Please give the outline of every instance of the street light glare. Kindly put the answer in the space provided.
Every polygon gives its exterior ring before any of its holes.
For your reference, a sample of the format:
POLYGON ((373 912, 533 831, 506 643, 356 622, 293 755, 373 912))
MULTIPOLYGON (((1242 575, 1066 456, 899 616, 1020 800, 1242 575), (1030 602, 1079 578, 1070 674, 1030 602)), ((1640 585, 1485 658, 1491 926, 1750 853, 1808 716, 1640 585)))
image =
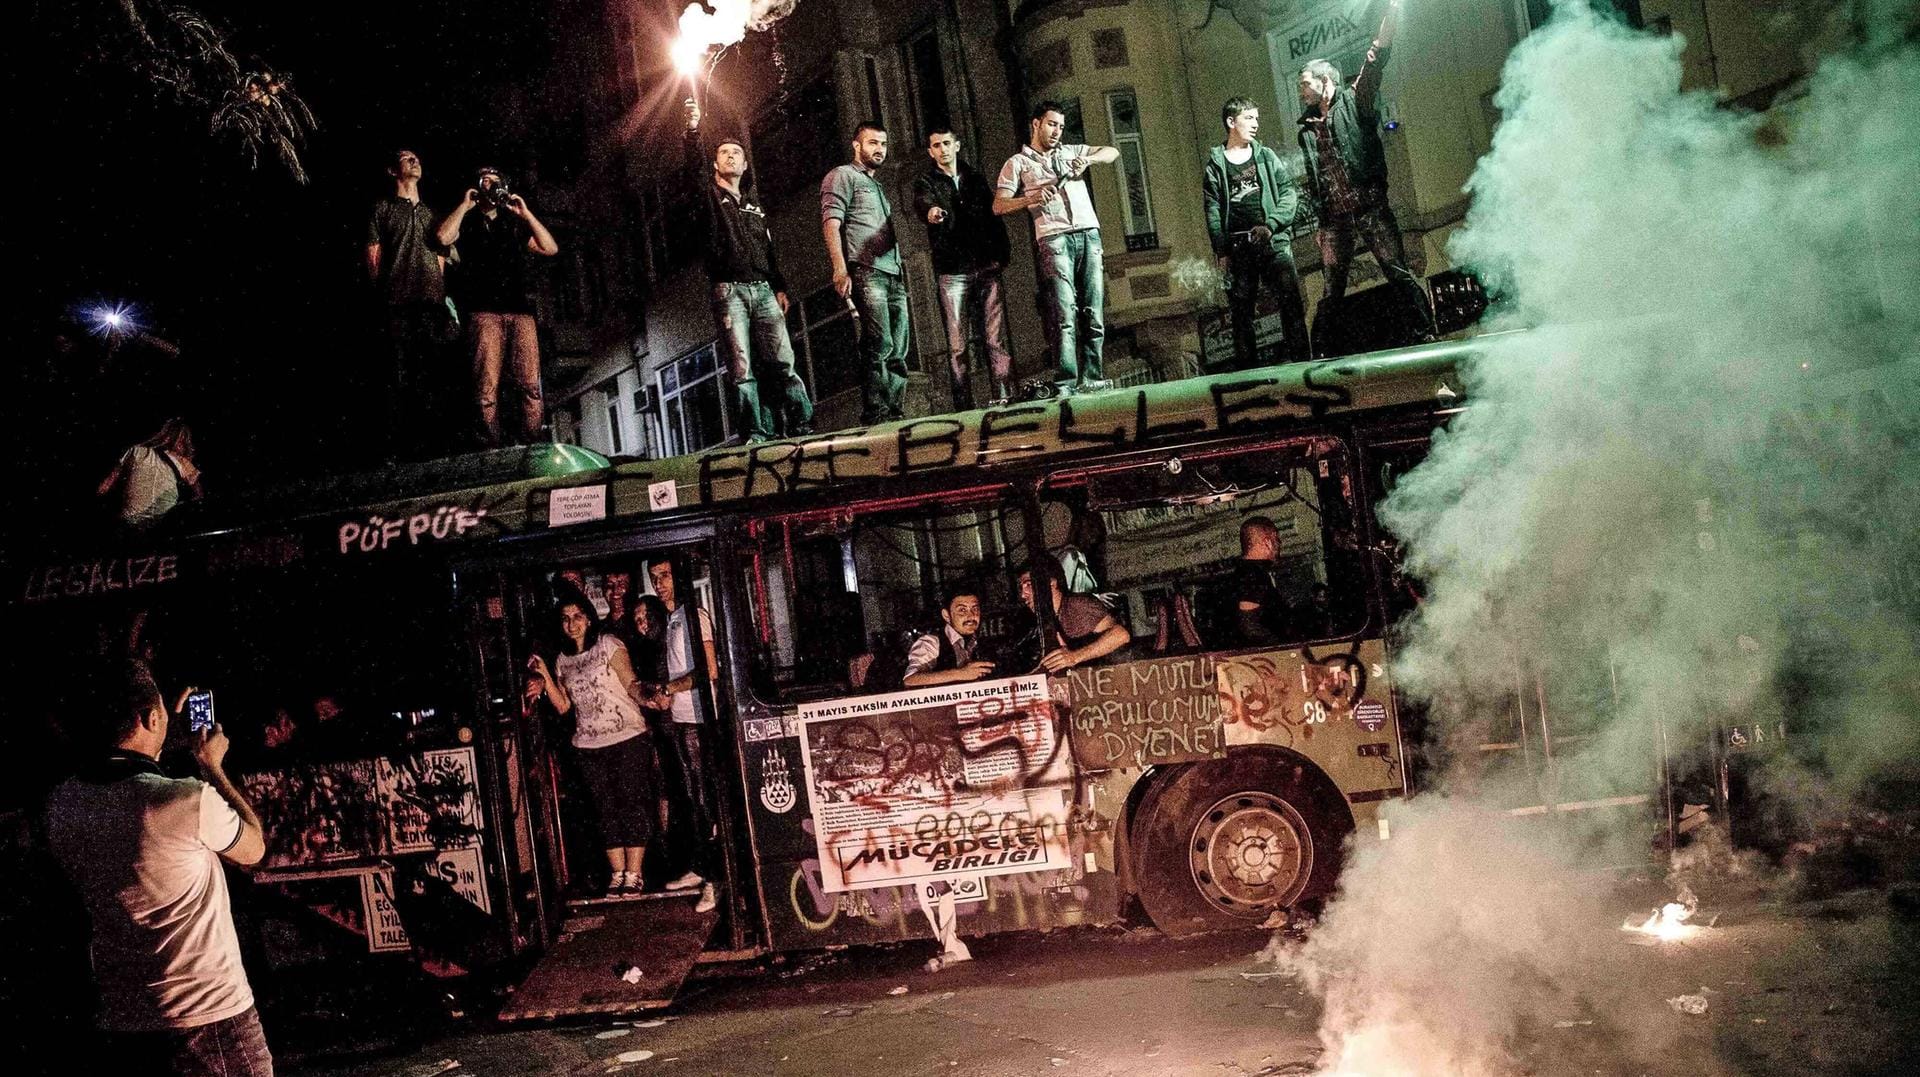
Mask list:
POLYGON ((132 306, 124 301, 99 304, 88 313, 94 325, 94 332, 104 336, 110 336, 133 331, 136 327, 132 306))

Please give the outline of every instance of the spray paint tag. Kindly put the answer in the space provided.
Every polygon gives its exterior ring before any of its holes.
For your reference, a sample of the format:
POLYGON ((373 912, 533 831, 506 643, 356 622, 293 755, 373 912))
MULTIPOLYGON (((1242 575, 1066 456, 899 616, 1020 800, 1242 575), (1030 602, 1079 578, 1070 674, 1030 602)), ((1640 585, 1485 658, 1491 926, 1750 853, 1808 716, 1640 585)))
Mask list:
POLYGON ((1383 704, 1377 700, 1365 699, 1354 706, 1352 714, 1355 723, 1363 730, 1370 733, 1380 731, 1386 724, 1386 710, 1383 704))

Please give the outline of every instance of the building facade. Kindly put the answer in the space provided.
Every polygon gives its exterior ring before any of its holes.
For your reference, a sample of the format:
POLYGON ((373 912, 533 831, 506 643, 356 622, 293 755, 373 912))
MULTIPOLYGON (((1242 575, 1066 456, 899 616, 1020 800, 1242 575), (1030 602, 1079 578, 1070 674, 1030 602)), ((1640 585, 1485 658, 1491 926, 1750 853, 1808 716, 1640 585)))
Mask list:
MULTIPOLYGON (((944 118, 963 139, 965 159, 990 177, 1026 138, 1029 103, 1051 98, 1067 106, 1070 140, 1118 147, 1121 161, 1091 173, 1106 252, 1107 372, 1124 383, 1187 376, 1230 357, 1231 343, 1199 194, 1205 153, 1222 139, 1221 103, 1244 94, 1261 107, 1261 138, 1299 175, 1297 76, 1306 60, 1321 57, 1352 73, 1378 25, 1372 0, 801 0, 792 14, 726 51, 698 87, 672 73, 667 56, 679 0, 648 10, 609 0, 601 11, 606 47, 584 47, 604 138, 569 204, 580 231, 597 235, 607 251, 588 255, 576 275, 607 301, 599 321, 572 331, 567 370, 553 382, 557 433, 609 455, 659 456, 697 450, 734 436, 699 257, 684 229, 694 193, 680 159, 681 103, 691 89, 703 99, 706 134, 745 137, 790 289, 789 330, 823 430, 857 423, 860 376, 851 312, 833 290, 818 221, 818 181, 849 157, 854 126, 872 117, 888 127, 891 155, 880 176, 893 199, 911 299, 909 415, 946 411, 945 341, 924 235, 911 210, 910 183, 926 168, 925 127, 944 118)), ((1550 15, 1546 0, 1407 0, 1381 94, 1390 196, 1416 272, 1429 276, 1449 268, 1446 240, 1467 216, 1465 185, 1500 121, 1494 100, 1508 51, 1550 15)), ((1803 74, 1826 15, 1812 0, 1614 0, 1624 21, 1685 35, 1686 80, 1731 102, 1761 107, 1803 74)), ((1006 217, 1014 253, 1005 284, 1016 377, 1048 368, 1025 214, 1006 217)), ((1310 210, 1295 223, 1295 253, 1311 318, 1323 287, 1310 210)), ((1380 279, 1370 257, 1355 257, 1349 290, 1368 288, 1380 279)))

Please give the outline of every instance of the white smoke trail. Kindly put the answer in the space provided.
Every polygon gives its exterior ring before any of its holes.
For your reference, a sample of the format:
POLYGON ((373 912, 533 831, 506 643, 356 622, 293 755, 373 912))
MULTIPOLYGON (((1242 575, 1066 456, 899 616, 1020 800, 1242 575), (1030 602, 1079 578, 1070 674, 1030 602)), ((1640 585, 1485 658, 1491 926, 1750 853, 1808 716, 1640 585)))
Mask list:
MULTIPOLYGON (((1605 723, 1583 761, 1616 764, 1646 787, 1645 731, 1658 718, 1679 746, 1703 745, 1711 723, 1787 719, 1796 731, 1795 760, 1776 780, 1838 798, 1920 769, 1920 344, 1913 268, 1920 243, 1920 53, 1897 33, 1819 68, 1803 97, 1764 120, 1717 107, 1710 95, 1679 93, 1681 43, 1603 21, 1583 5, 1567 5, 1512 53, 1502 81, 1503 125, 1472 181, 1474 208, 1452 251, 1503 294, 1512 321, 1549 327, 1494 343, 1466 376, 1471 406, 1382 509, 1427 590, 1398 665, 1402 687, 1430 702, 1442 742, 1466 744, 1525 668, 1555 676, 1609 660, 1618 684, 1588 718, 1605 723)), ((1570 873, 1587 835, 1512 829, 1467 796, 1405 804, 1391 842, 1358 854, 1316 935, 1289 957, 1328 992, 1323 1037, 1334 1073, 1487 1074, 1512 1070, 1511 1040, 1547 999, 1599 1007, 1613 987, 1546 925, 1581 920, 1583 885, 1570 873)))
POLYGON ((699 3, 688 4, 678 19, 680 34, 673 47, 674 62, 683 70, 690 70, 710 48, 723 48, 739 43, 748 31, 763 31, 793 12, 799 0, 708 0, 706 7, 699 3))

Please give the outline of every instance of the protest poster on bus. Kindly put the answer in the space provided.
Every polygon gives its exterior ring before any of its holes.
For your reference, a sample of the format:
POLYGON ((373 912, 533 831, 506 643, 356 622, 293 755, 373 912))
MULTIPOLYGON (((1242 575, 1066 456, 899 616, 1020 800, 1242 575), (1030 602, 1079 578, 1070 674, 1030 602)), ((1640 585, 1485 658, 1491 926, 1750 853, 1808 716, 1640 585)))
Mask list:
POLYGON ((1000 875, 1069 867, 1067 824, 1071 786, 1070 742, 1044 676, 1028 676, 813 703, 800 707, 801 745, 824 889, 831 892, 916 884, 932 879, 1000 875))

